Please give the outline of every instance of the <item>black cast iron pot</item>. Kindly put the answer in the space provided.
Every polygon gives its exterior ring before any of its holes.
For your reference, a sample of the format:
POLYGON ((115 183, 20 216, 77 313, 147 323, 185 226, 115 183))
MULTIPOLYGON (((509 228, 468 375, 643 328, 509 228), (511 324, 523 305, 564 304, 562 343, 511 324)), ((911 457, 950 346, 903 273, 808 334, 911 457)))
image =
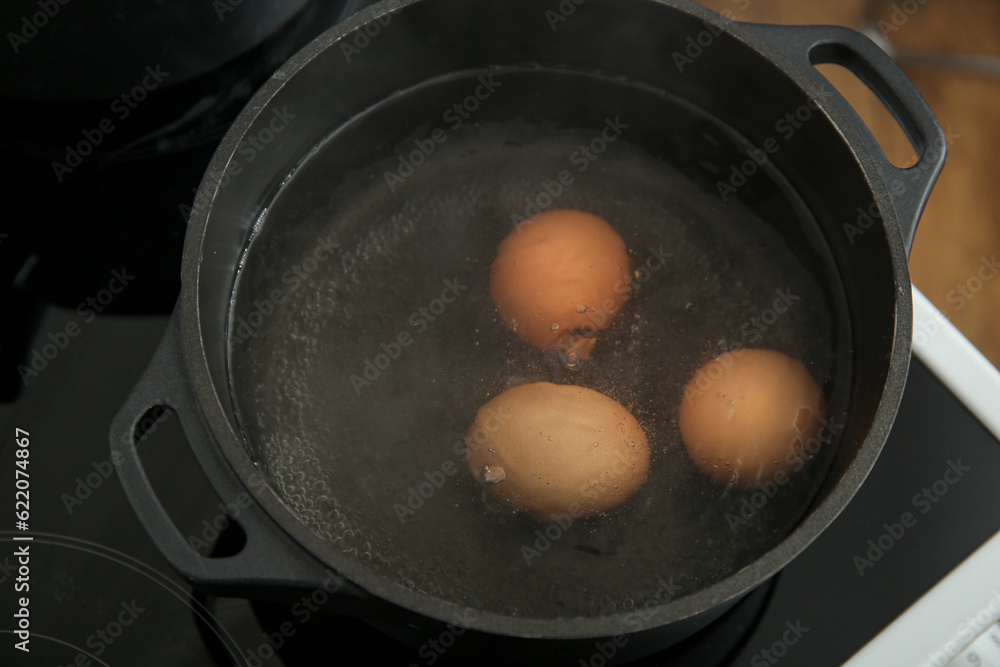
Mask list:
POLYGON ((893 422, 908 369, 912 317, 906 257, 919 215, 944 161, 944 134, 916 90, 883 52, 857 32, 834 27, 782 27, 736 23, 683 0, 476 3, 454 0, 381 2, 325 33, 282 67, 245 108, 217 151, 198 192, 186 239, 180 300, 161 348, 113 424, 112 447, 125 491, 156 545, 178 571, 200 589, 231 595, 288 600, 338 579, 337 606, 417 645, 449 623, 468 628, 461 645, 479 661, 521 658, 575 662, 593 651, 595 639, 625 635, 615 659, 634 658, 675 643, 711 622, 789 562, 835 519, 870 472, 893 422), (607 376, 662 393, 662 407, 643 412, 646 428, 657 433, 651 476, 636 497, 609 515, 554 529, 488 505, 463 465, 461 440, 479 405, 511 383, 523 377, 584 384, 617 395, 607 376), (824 376, 831 423, 815 461, 743 527, 725 521, 748 495, 696 475, 677 446, 676 403, 684 381, 707 357, 747 342, 741 322, 763 303, 729 294, 770 293, 785 280, 802 280, 802 309, 750 333, 772 346, 821 360, 809 369, 824 376), (645 282, 640 273, 619 334, 642 345, 604 346, 583 371, 567 370, 519 342, 499 325, 485 286, 494 247, 520 217, 551 207, 591 209, 618 226, 638 266, 663 270, 645 282), (248 501, 238 520, 248 539, 237 555, 207 559, 191 549, 152 491, 137 454, 137 424, 156 406, 176 412, 199 461, 223 502, 248 501), (824 62, 845 65, 878 95, 898 120, 920 157, 909 170, 892 166, 860 119, 813 66, 824 62), (704 279, 684 282, 688 266, 706 270, 704 279))

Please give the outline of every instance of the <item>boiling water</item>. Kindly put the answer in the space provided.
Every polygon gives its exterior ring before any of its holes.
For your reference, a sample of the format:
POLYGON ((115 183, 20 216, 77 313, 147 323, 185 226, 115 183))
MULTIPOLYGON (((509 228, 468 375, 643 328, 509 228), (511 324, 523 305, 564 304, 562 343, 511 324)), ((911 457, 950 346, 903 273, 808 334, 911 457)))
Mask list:
POLYGON ((683 166, 634 147, 626 130, 592 160, 580 153, 603 128, 571 129, 533 118, 463 123, 400 183, 386 178, 431 126, 382 151, 391 157, 343 174, 347 139, 335 134, 306 160, 276 196, 247 252, 234 294, 231 358, 232 391, 248 447, 282 499, 307 527, 389 580, 439 598, 487 611, 542 618, 604 615, 629 610, 672 584, 684 595, 722 579, 759 557, 789 533, 807 510, 833 456, 837 441, 826 443, 808 467, 759 508, 761 496, 720 485, 698 472, 688 458, 676 424, 683 387, 697 368, 725 350, 746 346, 776 349, 802 361, 828 394, 829 414, 843 424, 849 358, 847 321, 836 275, 804 209, 774 173, 761 174, 743 198, 749 205, 720 199, 713 184, 743 150, 738 138, 664 97, 663 109, 700 127, 699 140, 716 147, 715 164, 692 154, 683 166), (578 384, 605 393, 627 407, 645 429, 653 455, 647 482, 626 504, 601 516, 550 527, 495 505, 475 482, 462 458, 462 440, 480 406, 512 385, 535 381, 578 384), (499 243, 532 205, 589 211, 609 221, 624 238, 635 272, 633 297, 599 338, 594 356, 574 367, 519 340, 504 327, 488 294, 489 269, 499 243), (242 341, 241 322, 254 324, 254 334, 242 341))

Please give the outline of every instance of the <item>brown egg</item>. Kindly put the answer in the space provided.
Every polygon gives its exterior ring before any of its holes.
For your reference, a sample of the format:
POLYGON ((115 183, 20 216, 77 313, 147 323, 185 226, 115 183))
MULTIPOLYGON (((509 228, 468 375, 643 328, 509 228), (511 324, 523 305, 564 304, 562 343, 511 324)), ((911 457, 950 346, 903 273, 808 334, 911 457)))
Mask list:
POLYGON ((685 444, 695 464, 704 472, 722 483, 732 483, 742 488, 750 488, 768 481, 782 483, 782 476, 801 468, 805 461, 801 446, 817 435, 825 408, 825 399, 815 380, 800 362, 779 352, 760 349, 743 349, 721 355, 702 366, 688 383, 680 406, 679 425, 685 444))
POLYGON ((491 268, 490 293, 505 324, 522 339, 541 349, 573 350, 580 358, 588 358, 594 346, 594 334, 608 325, 628 298, 631 287, 628 255, 623 240, 609 224, 595 215, 575 210, 556 210, 546 212, 521 223, 498 245, 498 254, 491 268))
POLYGON ((643 430, 628 410, 606 395, 583 387, 540 382, 515 387, 492 399, 480 409, 466 437, 469 468, 475 478, 495 498, 505 505, 541 521, 556 522, 592 516, 624 503, 645 481, 649 465, 649 447, 643 430))

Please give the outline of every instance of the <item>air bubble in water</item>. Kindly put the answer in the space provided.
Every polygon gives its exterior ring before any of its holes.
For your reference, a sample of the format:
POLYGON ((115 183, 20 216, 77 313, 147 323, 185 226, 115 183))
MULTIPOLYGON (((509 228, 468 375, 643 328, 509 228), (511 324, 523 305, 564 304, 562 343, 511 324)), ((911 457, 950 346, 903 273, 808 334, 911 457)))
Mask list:
POLYGON ((502 467, 485 465, 480 474, 480 481, 487 486, 491 486, 502 482, 505 478, 505 473, 502 467))
POLYGON ((570 369, 575 369, 579 368, 582 361, 578 353, 572 349, 561 354, 560 355, 561 360, 566 367, 570 369))

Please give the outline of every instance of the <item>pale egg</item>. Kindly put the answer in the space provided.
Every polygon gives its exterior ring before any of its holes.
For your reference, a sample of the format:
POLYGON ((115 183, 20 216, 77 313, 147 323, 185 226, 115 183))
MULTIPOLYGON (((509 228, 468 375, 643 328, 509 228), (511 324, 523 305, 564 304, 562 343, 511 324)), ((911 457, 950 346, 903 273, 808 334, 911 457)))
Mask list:
POLYGON ((513 387, 488 402, 479 410, 466 438, 469 468, 476 480, 499 502, 541 521, 560 522, 587 517, 604 512, 625 502, 646 481, 650 456, 648 442, 641 426, 628 410, 611 398, 599 392, 578 386, 540 382, 513 387))

